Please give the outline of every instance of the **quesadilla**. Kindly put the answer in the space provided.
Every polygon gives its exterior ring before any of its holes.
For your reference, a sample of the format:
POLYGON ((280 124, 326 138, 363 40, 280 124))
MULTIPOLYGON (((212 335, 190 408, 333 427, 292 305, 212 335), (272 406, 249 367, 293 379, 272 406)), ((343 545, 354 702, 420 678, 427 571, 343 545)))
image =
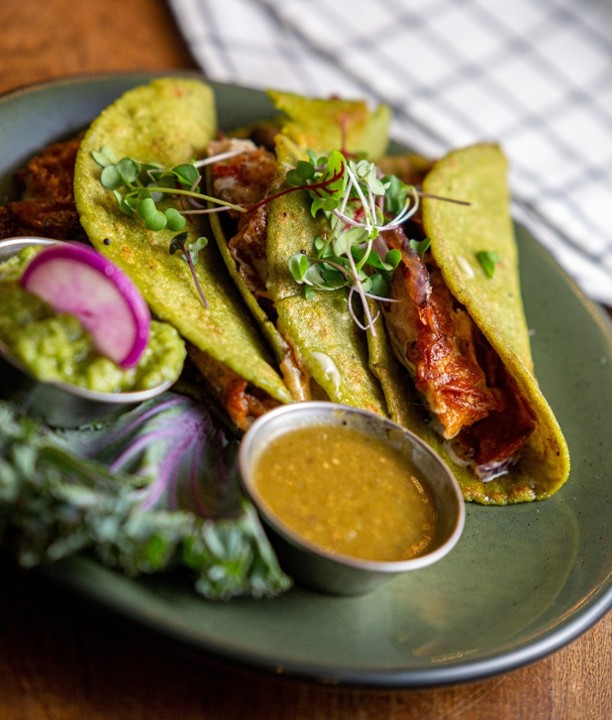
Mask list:
MULTIPOLYGON (((209 392, 239 428, 246 429, 254 418, 276 404, 290 402, 291 396, 276 369, 266 344, 251 319, 225 268, 214 243, 210 243, 201 250, 194 270, 205 295, 206 305, 202 302, 188 264, 181 259, 181 254, 169 252, 176 233, 168 229, 156 231, 147 229, 139 218, 130 216, 120 209, 115 196, 100 183, 101 168, 94 158, 103 148, 110 148, 116 158, 133 158, 143 162, 154 161, 168 167, 189 162, 205 153, 206 147, 217 131, 214 95, 209 86, 197 80, 178 78, 162 78, 129 91, 103 112, 90 126, 81 142, 75 169, 75 198, 82 225, 95 248, 116 263, 132 278, 155 315, 173 325, 188 342, 189 354, 209 392)), ((185 226, 187 242, 195 241, 208 231, 199 215, 185 226)))

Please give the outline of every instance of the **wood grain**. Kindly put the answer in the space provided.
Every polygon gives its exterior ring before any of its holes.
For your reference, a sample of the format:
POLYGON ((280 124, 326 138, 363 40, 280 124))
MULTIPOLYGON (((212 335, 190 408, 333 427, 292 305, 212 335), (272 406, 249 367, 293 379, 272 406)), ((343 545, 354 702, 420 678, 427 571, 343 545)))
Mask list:
POLYGON ((0 93, 23 85, 69 75, 108 71, 184 68, 197 68, 176 27, 173 17, 164 0, 131 0, 124 2, 108 0, 4 0, 0 4, 0 46, 2 53, 0 63, 0 93))
POLYGON ((36 574, 18 571, 6 559, 0 566, 3 587, 0 599, 0 720, 141 720, 145 718, 227 720, 262 718, 269 720, 488 720, 523 719, 536 720, 607 719, 612 708, 610 635, 612 623, 606 618, 571 645, 544 659, 517 671, 475 683, 430 690, 408 691, 366 691, 321 687, 226 666, 188 650, 48 582, 36 574))
MULTIPOLYGON (((608 616, 571 645, 528 667, 473 684, 418 691, 365 691, 323 687, 261 675, 245 669, 222 666, 50 584, 37 575, 17 571, 7 559, 0 560, 0 720, 239 720, 263 718, 270 720, 466 720, 605 720, 612 716, 612 616, 608 616)), ((196 67, 177 30, 170 12, 163 0, 2 0, 0 7, 0 92, 58 77, 93 72, 196 67)))

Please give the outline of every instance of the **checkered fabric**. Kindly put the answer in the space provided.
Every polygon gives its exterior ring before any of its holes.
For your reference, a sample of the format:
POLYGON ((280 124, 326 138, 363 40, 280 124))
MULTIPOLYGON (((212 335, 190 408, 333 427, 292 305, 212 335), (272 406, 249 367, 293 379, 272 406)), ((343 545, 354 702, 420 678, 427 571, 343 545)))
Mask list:
POLYGON ((394 113, 393 136, 423 154, 435 157, 448 149, 482 140, 500 141, 511 162, 510 182, 514 198, 513 213, 552 253, 589 296, 612 307, 612 3, 607 0, 169 0, 177 21, 197 61, 211 80, 263 88, 272 87, 321 96, 336 94, 389 104, 394 113))

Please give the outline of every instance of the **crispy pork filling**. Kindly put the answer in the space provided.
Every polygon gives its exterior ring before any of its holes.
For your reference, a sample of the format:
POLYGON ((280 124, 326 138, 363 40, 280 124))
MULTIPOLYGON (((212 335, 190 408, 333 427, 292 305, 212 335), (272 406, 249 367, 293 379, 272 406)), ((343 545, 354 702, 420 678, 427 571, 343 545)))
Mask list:
POLYGON ((411 248, 402 230, 385 233, 387 246, 398 248, 402 254, 402 261, 394 274, 392 285, 392 302, 384 305, 384 317, 396 356, 408 370, 434 419, 434 425, 443 437, 451 442, 452 448, 460 460, 475 466, 477 474, 484 478, 490 478, 505 471, 516 459, 521 448, 533 430, 535 424, 527 405, 496 353, 473 322, 465 308, 455 301, 445 284, 440 271, 432 259, 424 260, 411 248))
POLYGON ((15 180, 20 192, 20 199, 10 201, 4 206, 0 207, 0 239, 9 237, 34 235, 56 239, 84 239, 84 235, 74 201, 73 188, 75 158, 80 144, 80 139, 73 139, 68 141, 52 144, 30 160, 26 165, 15 172, 15 180))
MULTIPOLYGON (((247 206, 256 205, 272 192, 278 177, 278 168, 275 155, 266 149, 258 147, 250 140, 227 138, 210 142, 207 155, 212 156, 236 152, 241 153, 214 163, 212 171, 213 192, 215 196, 227 202, 247 206)), ((267 290, 267 225, 269 206, 265 203, 246 213, 228 211, 230 223, 226 223, 229 248, 240 274, 248 288, 273 323, 277 324, 276 312, 267 290)), ((299 358, 299 352, 277 326, 277 330, 283 342, 282 355, 279 359, 279 367, 285 383, 295 400, 302 401, 311 399, 311 380, 299 358)))
POLYGON ((246 431, 255 420, 268 411, 280 404, 264 392, 198 348, 189 343, 188 348, 188 355, 199 372, 203 382, 213 400, 226 411, 232 422, 242 431, 246 431))
MULTIPOLYGON (((211 142, 208 148, 209 157, 230 152, 244 152, 213 164, 213 189, 215 196, 224 201, 239 205, 250 206, 257 204, 266 197, 275 180, 277 172, 277 164, 274 154, 262 148, 257 148, 252 141, 232 138, 228 138, 211 142)), ((228 245, 239 271, 253 294, 260 299, 269 299, 266 287, 267 274, 266 244, 268 205, 264 204, 251 212, 243 213, 228 211, 234 225, 230 234, 228 245)))

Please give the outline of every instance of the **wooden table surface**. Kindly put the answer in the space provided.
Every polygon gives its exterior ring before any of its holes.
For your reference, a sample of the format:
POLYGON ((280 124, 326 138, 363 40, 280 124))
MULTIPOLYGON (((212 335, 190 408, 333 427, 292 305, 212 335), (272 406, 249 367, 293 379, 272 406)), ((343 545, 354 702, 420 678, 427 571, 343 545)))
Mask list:
MULTIPOLYGON (((612 616, 608 616, 568 646, 524 669, 471 684, 419 691, 363 691, 315 686, 220 666, 206 658, 189 656, 163 639, 48 583, 36 575, 18 572, 7 559, 0 560, 0 720, 244 720, 248 718, 338 720, 449 720, 456 717, 465 720, 573 720, 603 720, 612 717, 612 616)), ((35 82, 76 74, 109 71, 196 67, 163 0, 2 0, 0 7, 0 93, 35 82)))

